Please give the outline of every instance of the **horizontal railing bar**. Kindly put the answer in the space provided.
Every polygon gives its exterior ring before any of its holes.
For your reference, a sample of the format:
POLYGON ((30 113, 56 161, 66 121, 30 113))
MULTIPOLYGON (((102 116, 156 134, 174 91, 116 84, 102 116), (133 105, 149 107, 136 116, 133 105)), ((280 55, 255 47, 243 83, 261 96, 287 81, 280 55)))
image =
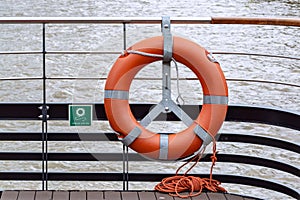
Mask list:
MULTIPOLYGON (((163 18, 159 17, 146 17, 148 18, 142 17, 2 17, 0 20, 0 24, 21 24, 25 23, 26 24, 32 24, 36 23, 40 24, 43 23, 50 24, 48 23, 57 24, 79 24, 83 23, 116 24, 161 24, 163 18)), ((176 24, 211 24, 211 17, 183 18, 185 17, 171 17, 171 23, 176 24)))
POLYGON ((227 113, 225 120, 228 121, 250 122, 253 123, 260 123, 272 125, 280 126, 293 129, 300 131, 300 113, 295 112, 287 111, 283 109, 275 109, 266 107, 262 107, 235 105, 229 105, 227 113), (293 121, 288 121, 291 120, 293 121))
POLYGON ((123 52, 111 51, 47 51, 46 54, 120 54, 123 52))
POLYGON ((38 51, 0 51, 0 55, 16 55, 20 54, 24 55, 33 54, 41 54, 44 52, 38 51))
MULTIPOLYGON (((248 164, 253 165, 270 168, 278 170, 292 174, 296 176, 300 177, 300 170, 296 167, 280 162, 273 160, 257 157, 240 155, 232 154, 217 154, 218 162, 226 162, 233 163, 248 164)), ((47 153, 47 161, 120 161, 120 163, 123 159, 123 153, 47 153)), ((23 152, 0 152, 0 160, 25 161, 43 161, 43 153, 23 152)), ((137 161, 139 162, 144 161, 151 161, 136 153, 128 153, 128 161, 137 161)), ((200 160, 203 162, 210 162, 212 154, 208 154, 200 160)))
POLYGON ((0 81, 21 81, 38 80, 69 80, 106 80, 106 78, 102 77, 45 77, 47 78, 39 77, 9 77, 5 78, 0 78, 0 81))
POLYGON ((212 17, 212 19, 211 23, 214 24, 234 24, 253 25, 274 25, 293 26, 300 26, 300 18, 277 18, 257 17, 212 17))
MULTIPOLYGON (((289 83, 285 82, 275 81, 264 80, 254 79, 231 78, 226 78, 227 81, 232 82, 250 82, 257 83, 274 84, 287 86, 294 87, 299 87, 300 89, 300 84, 289 83)), ((49 80, 99 80, 107 80, 107 78, 105 77, 47 77, 44 79, 49 80)), ((18 81, 37 80, 43 80, 43 77, 8 77, 6 78, 0 78, 0 81, 18 81)), ((139 80, 146 81, 144 80, 155 81, 153 80, 161 81, 161 78, 153 78, 141 77, 137 77, 132 80, 139 80)), ((185 78, 172 78, 170 79, 176 81, 179 80, 198 80, 197 78, 187 77, 185 78)))
MULTIPOLYGON (((276 81, 263 80, 255 79, 251 79, 233 78, 226 78, 226 81, 239 82, 251 82, 260 83, 273 84, 289 86, 294 87, 299 87, 300 89, 300 84, 291 83, 276 81)), ((46 79, 55 80, 90 80, 88 79, 95 80, 106 80, 106 78, 104 77, 98 77, 100 78, 94 77, 89 77, 91 78, 83 77, 54 77, 50 78, 46 78, 46 79)), ((156 80, 160 81, 163 79, 159 78, 151 78, 141 77, 137 77, 132 80, 143 80, 141 81, 147 80, 151 81, 152 80, 156 80)), ((170 79, 176 81, 179 80, 199 80, 196 78, 188 77, 186 78, 172 78, 170 79)))
MULTIPOLYGON (((25 23, 30 24, 39 23, 37 24, 43 23, 47 24, 50 23, 55 24, 59 24, 63 23, 66 24, 73 23, 71 24, 86 23, 90 23, 113 24, 162 24, 162 17, 99 17, 2 17, 0 20, 0 24, 16 24, 25 23)), ((250 17, 171 17, 170 20, 172 24, 234 24, 257 25, 271 25, 294 26, 300 26, 300 18, 284 18, 250 17)))
POLYGON ((49 80, 107 80, 107 78, 105 77, 49 77, 45 79, 49 80))
MULTIPOLYGON (((213 54, 220 55, 230 55, 249 56, 265 57, 278 58, 295 60, 300 60, 300 58, 299 57, 291 56, 279 55, 260 53, 234 52, 214 51, 209 51, 213 54)), ((93 54, 97 54, 95 55, 102 54, 113 54, 120 55, 123 53, 120 51, 47 51, 44 53, 49 54, 93 54)), ((42 54, 45 52, 39 51, 0 51, 0 55, 19 54, 42 54)))
POLYGON ((9 77, 5 78, 0 78, 0 81, 21 81, 36 80, 43 80, 43 78, 41 77, 9 77))
POLYGON ((259 53, 255 53, 239 52, 229 52, 215 51, 211 51, 211 53, 218 55, 233 55, 250 56, 265 57, 280 58, 285 59, 300 60, 300 57, 291 56, 279 55, 269 54, 259 53))
POLYGON ((219 142, 232 142, 247 143, 251 144, 264 145, 272 147, 274 147, 291 151, 300 154, 300 145, 286 141, 274 138, 269 137, 252 135, 238 134, 225 133, 221 133, 219 138, 218 139, 219 142))
POLYGON ((300 89, 300 84, 296 84, 284 82, 276 81, 263 80, 255 79, 249 79, 233 78, 228 78, 225 80, 235 82, 249 82, 260 83, 273 84, 282 85, 294 87, 299 87, 300 89))
MULTIPOLYGON (((47 51, 44 53, 49 54, 53 54, 57 55, 64 54, 97 54, 120 54, 123 52, 109 51, 47 51)), ((0 55, 7 55, 22 54, 26 55, 31 54, 42 54, 45 52, 37 51, 0 51, 0 55)))
MULTIPOLYGON (((109 141, 119 141, 118 137, 117 136, 114 132, 108 132, 102 133, 104 132, 94 133, 81 133, 61 132, 48 132, 47 135, 47 140, 50 141, 109 141)), ((42 141, 42 133, 40 132, 0 132, 0 141, 42 141)))
MULTIPOLYGON (((295 152, 300 154, 300 145, 295 144, 287 141, 281 140, 274 138, 260 136, 240 134, 220 133, 218 137, 218 142, 231 142, 248 143, 253 144, 264 145, 278 148, 295 152)), ((47 136, 48 141, 119 141, 119 140, 116 134, 112 132, 100 133, 59 133, 55 133, 49 132, 47 136)), ((0 132, 0 141, 42 141, 42 133, 38 132, 0 132)))
MULTIPOLYGON (((300 130, 300 113, 275 108, 240 105, 229 105, 229 106, 225 121, 234 121, 255 123, 259 123, 280 126, 297 130, 300 130)), ((30 104, 12 103, 0 103, 0 120, 40 120, 41 111, 39 108, 41 104, 34 103, 30 104)), ((48 103, 49 109, 47 113, 49 116, 49 120, 68 120, 68 106, 71 104, 65 103, 58 103, 60 104, 48 103)), ((154 104, 130 104, 131 109, 133 114, 137 120, 142 120, 154 104)), ((94 106, 94 113, 93 120, 107 120, 103 103, 97 104, 89 103, 94 106)), ((196 119, 202 107, 201 105, 182 105, 182 109, 193 119, 196 119)), ((166 114, 162 114, 157 117, 156 121, 179 121, 180 119, 173 113, 168 113, 166 114)), ((80 103, 83 104, 90 104, 88 103, 80 103)))
MULTIPOLYGON (((268 189, 286 194, 299 200, 300 195, 298 191, 284 185, 267 180, 252 177, 233 175, 214 174, 213 178, 223 183, 232 183, 251 186, 268 189)), ((52 172, 48 172, 47 177, 48 181, 123 181, 124 175, 123 173, 74 173, 52 172)), ((0 180, 33 181, 38 181, 43 180, 43 174, 39 172, 0 172, 0 180)), ((139 182, 160 182, 164 178, 174 176, 174 174, 166 173, 162 174, 154 173, 149 174, 147 173, 128 173, 128 181, 139 182)), ((190 174, 188 175, 205 178, 209 178, 209 174, 190 174)))
POLYGON ((0 81, 21 81, 38 80, 69 80, 106 80, 106 78, 102 77, 45 77, 47 78, 39 77, 9 77, 5 78, 0 78, 0 81))

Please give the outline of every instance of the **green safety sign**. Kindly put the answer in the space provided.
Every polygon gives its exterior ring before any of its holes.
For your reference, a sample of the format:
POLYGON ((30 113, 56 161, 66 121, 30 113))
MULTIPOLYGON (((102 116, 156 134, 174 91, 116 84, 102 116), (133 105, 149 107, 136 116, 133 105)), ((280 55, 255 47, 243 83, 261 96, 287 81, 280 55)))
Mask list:
POLYGON ((70 126, 91 126, 92 120, 92 105, 69 105, 69 118, 70 126))

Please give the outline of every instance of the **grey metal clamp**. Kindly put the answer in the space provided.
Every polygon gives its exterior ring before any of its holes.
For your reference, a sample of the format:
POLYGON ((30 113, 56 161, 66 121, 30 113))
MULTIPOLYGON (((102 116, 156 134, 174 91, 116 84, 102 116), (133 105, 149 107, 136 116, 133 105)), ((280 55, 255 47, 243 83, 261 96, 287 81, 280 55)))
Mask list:
POLYGON ((162 77, 162 100, 139 122, 144 127, 148 126, 151 122, 157 118, 160 113, 168 113, 173 112, 186 126, 190 126, 193 122, 193 121, 171 98, 171 65, 173 50, 173 38, 170 30, 171 26, 170 17, 168 16, 162 16, 162 32, 164 41, 163 42, 163 46, 164 50, 163 54, 162 77))

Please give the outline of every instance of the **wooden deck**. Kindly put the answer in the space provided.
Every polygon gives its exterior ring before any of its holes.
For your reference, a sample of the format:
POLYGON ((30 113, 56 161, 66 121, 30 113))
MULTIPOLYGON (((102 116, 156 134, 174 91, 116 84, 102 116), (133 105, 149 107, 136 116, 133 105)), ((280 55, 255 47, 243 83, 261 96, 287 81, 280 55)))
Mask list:
MULTIPOLYGON (((181 199, 176 197, 172 197, 167 194, 151 191, 4 191, 1 196, 1 200, 105 200, 165 200, 176 200, 181 199)), ((257 198, 244 197, 239 195, 219 193, 214 193, 208 192, 192 198, 188 198, 188 200, 249 200, 253 200, 257 198)))

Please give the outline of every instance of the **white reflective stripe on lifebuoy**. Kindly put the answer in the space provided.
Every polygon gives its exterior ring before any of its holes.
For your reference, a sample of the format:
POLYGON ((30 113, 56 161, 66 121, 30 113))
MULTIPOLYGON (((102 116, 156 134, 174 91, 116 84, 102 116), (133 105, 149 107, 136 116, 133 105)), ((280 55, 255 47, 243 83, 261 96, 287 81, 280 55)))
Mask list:
POLYGON ((104 93, 104 98, 111 99, 115 99, 128 100, 129 98, 129 93, 128 91, 118 90, 105 90, 104 93))
POLYGON ((127 146, 129 146, 142 132, 142 130, 140 128, 136 127, 134 129, 130 131, 130 132, 127 136, 122 139, 122 142, 127 146))
POLYGON ((205 146, 209 144, 211 141, 212 143, 212 138, 200 125, 196 125, 195 129, 194 127, 194 132, 198 137, 202 139, 203 143, 204 146, 205 144, 205 146))
POLYGON ((169 145, 168 138, 168 134, 160 134, 160 144, 159 159, 164 159, 164 160, 168 158, 168 143, 169 145))
POLYGON ((203 104, 220 104, 227 105, 228 103, 228 97, 226 96, 218 96, 208 95, 204 95, 203 98, 203 104))

